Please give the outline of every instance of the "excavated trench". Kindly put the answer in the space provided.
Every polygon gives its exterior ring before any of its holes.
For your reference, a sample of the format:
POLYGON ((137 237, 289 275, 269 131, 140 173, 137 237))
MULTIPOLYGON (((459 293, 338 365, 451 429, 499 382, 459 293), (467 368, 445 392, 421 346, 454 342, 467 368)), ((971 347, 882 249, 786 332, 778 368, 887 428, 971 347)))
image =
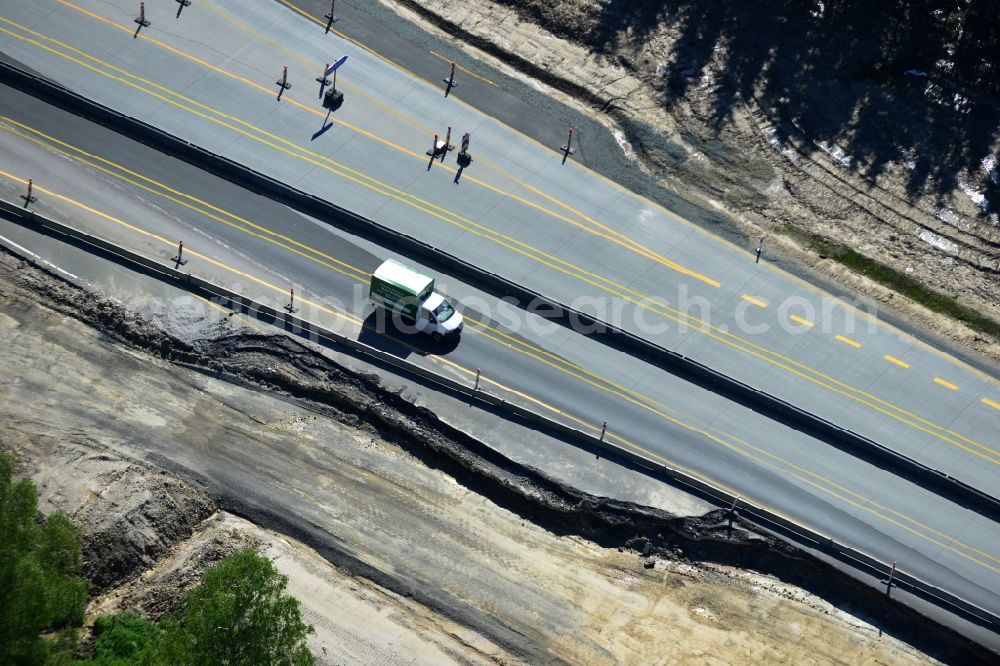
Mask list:
MULTIPOLYGON (((354 372, 284 335, 230 335, 188 343, 167 334, 152 321, 67 282, 57 276, 22 262, 16 281, 34 292, 41 303, 98 329, 117 342, 237 384, 268 391, 352 426, 367 426, 430 466, 446 473, 473 492, 557 535, 578 535, 605 547, 635 551, 639 556, 722 564, 772 575, 861 616, 926 653, 947 662, 990 663, 996 655, 789 544, 720 509, 700 516, 679 518, 661 510, 588 494, 548 478, 543 472, 512 461, 480 441, 440 420, 432 411, 415 405, 381 385, 376 376, 354 372)), ((307 543, 312 541, 295 520, 243 505, 238 498, 213 496, 220 507, 275 531, 286 533, 307 543)), ((414 590, 392 588, 399 581, 379 575, 361 562, 350 568, 407 597, 414 590)), ((342 566, 348 554, 319 551, 335 565, 342 566)))

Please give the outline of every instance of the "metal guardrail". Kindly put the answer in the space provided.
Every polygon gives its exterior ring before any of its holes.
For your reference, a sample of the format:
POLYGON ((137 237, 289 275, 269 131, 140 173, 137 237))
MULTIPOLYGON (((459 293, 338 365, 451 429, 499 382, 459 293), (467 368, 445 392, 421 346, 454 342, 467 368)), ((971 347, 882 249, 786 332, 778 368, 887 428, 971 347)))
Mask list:
POLYGON ((484 270, 442 250, 315 196, 292 187, 225 157, 215 154, 171 134, 91 100, 46 79, 31 74, 0 60, 0 81, 86 117, 145 144, 184 160, 245 188, 268 195, 307 214, 347 227, 354 233, 377 242, 384 247, 419 260, 430 266, 455 275, 468 284, 500 298, 512 296, 522 302, 543 305, 556 315, 552 319, 568 326, 574 321, 596 330, 588 336, 672 372, 709 390, 741 403, 772 419, 800 429, 828 443, 848 447, 860 454, 893 466, 896 471, 972 505, 992 519, 1000 519, 1000 499, 854 432, 797 407, 782 399, 715 370, 701 363, 513 282, 502 276, 484 270))
POLYGON ((349 228, 352 232, 377 242, 384 247, 455 275, 470 285, 498 297, 513 296, 521 302, 543 305, 556 315, 553 320, 568 326, 573 320, 596 330, 590 336, 730 399, 748 406, 772 419, 800 429, 826 442, 851 448, 856 452, 890 465, 896 470, 972 505, 993 519, 1000 519, 1000 499, 854 432, 799 408, 778 397, 723 374, 701 363, 513 282, 497 274, 486 271, 442 250, 283 183, 247 167, 82 96, 46 79, 31 74, 0 60, 0 81, 56 104, 150 146, 179 158, 243 187, 272 197, 305 213, 349 228))
MULTIPOLYGON (((362 356, 374 359, 395 368, 403 374, 420 378, 477 402, 484 403, 524 421, 542 426, 584 446, 603 450, 647 470, 654 475, 660 474, 683 488, 688 488, 715 501, 721 507, 734 507, 758 524, 770 529, 777 527, 809 543, 813 547, 861 570, 877 576, 886 574, 886 563, 765 508, 750 503, 702 480, 648 458, 636 452, 562 423, 524 406, 508 401, 485 390, 461 383, 416 364, 343 335, 288 312, 257 302, 227 288, 94 235, 84 232, 0 198, 0 210, 19 217, 26 223, 70 239, 76 243, 114 256, 124 264, 138 268, 182 289, 207 295, 220 305, 237 311, 258 313, 266 318, 283 324, 286 330, 341 345, 362 356)), ((1000 616, 901 570, 896 570, 893 584, 918 592, 942 606, 1000 630, 1000 616)))

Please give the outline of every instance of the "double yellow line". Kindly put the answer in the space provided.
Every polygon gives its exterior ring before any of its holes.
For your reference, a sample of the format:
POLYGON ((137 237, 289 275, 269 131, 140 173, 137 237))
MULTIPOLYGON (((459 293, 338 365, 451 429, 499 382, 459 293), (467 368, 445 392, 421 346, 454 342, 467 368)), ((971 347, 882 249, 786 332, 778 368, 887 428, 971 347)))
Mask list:
MULTIPOLYGON (((651 298, 621 284, 568 262, 517 239, 499 232, 333 160, 157 84, 141 78, 72 47, 0 16, 1 21, 72 52, 115 73, 109 73, 77 57, 63 53, 40 42, 0 27, 0 31, 20 39, 218 125, 392 199, 402 202, 433 217, 494 243, 552 269, 683 326, 688 326, 716 341, 769 363, 805 380, 864 405, 877 412, 948 443, 987 461, 1000 464, 1000 453, 970 438, 936 424, 905 409, 794 360, 651 298)), ((667 265, 673 264, 658 255, 653 256, 625 236, 602 225, 596 230, 589 224, 584 224, 484 183, 480 184, 612 242, 667 265)), ((196 61, 217 72, 245 83, 270 94, 274 92, 247 79, 232 74, 151 38, 143 37, 173 52, 196 61)), ((351 129, 414 156, 423 157, 358 128, 351 129)), ((125 28, 63 0, 58 1, 120 29, 125 28)), ((299 107, 317 115, 320 111, 297 103, 299 107)), ((690 273, 687 269, 671 265, 678 271, 690 273)))
MULTIPOLYGON (((1000 559, 982 550, 969 545, 888 506, 875 502, 844 486, 725 432, 697 420, 678 418, 677 411, 651 397, 625 387, 483 322, 470 319, 473 330, 500 345, 535 360, 705 438, 778 473, 791 477, 814 489, 899 527, 973 562, 995 573, 1000 573, 1000 559)), ((81 150, 15 122, 0 117, 4 129, 66 157, 71 158, 136 187, 149 194, 167 199, 211 220, 222 223, 316 262, 347 277, 364 282, 367 272, 301 242, 105 159, 81 150)), ((123 221, 99 210, 41 186, 36 186, 39 193, 73 205, 169 247, 174 247, 172 241, 123 221)), ((611 432, 610 439, 674 468, 718 486, 717 482, 611 432)), ((595 425, 551 406, 527 394, 484 377, 484 381, 540 405, 589 430, 596 431, 595 425)), ((189 248, 189 255, 248 279, 279 293, 284 293, 284 289, 189 248)), ((363 322, 348 314, 337 312, 303 297, 302 302, 324 312, 363 326, 363 322)), ((442 357, 433 358, 471 376, 472 371, 442 357)), ((21 178, 0 170, 0 175, 23 183, 21 178)), ((764 507, 763 502, 747 497, 754 503, 764 507)))
MULTIPOLYGON (((716 280, 673 262, 624 234, 577 211, 524 182, 505 174, 517 184, 576 215, 585 218, 585 224, 472 176, 465 176, 464 180, 480 186, 558 220, 600 237, 685 275, 715 287, 722 286, 716 280)), ((153 87, 229 120, 241 124, 274 140, 282 141, 293 148, 346 169, 347 167, 226 114, 99 59, 66 43, 53 39, 0 16, 0 21, 4 21, 35 36, 48 41, 143 84, 153 87)), ((304 105, 288 95, 283 97, 286 102, 317 117, 325 119, 423 162, 425 156, 335 117, 330 118, 314 105, 304 105)), ((209 69, 216 73, 244 84, 270 96, 274 94, 273 90, 247 78, 233 74, 229 71, 147 35, 139 35, 139 38, 209 69)), ((56 0, 64 5, 120 31, 131 33, 131 29, 78 6, 66 0, 56 0)), ((386 187, 390 187, 361 172, 350 169, 354 173, 386 187)), ((417 201, 431 206, 429 202, 413 197, 417 201)), ((456 171, 451 167, 440 167, 449 172, 456 171)), ((466 223, 476 224, 465 218, 460 218, 466 223)), ((481 227, 487 232, 497 233, 486 227, 481 227)))
MULTIPOLYGON (((645 394, 635 391, 483 322, 470 318, 470 329, 495 343, 545 365, 730 450, 778 473, 788 476, 841 502, 862 510, 972 561, 996 573, 1000 573, 1000 559, 861 494, 724 431, 690 417, 645 394)), ((265 241, 354 280, 365 282, 368 272, 329 254, 141 174, 124 166, 82 150, 12 119, 0 117, 0 128, 63 156, 70 158, 155 196, 169 200, 209 219, 265 241)), ((86 205, 38 186, 39 192, 74 205, 172 248, 172 241, 143 230, 86 205)), ((614 433, 609 433, 610 438, 653 459, 714 484, 718 482, 685 468, 614 433)), ((529 395, 485 378, 486 382, 533 402, 591 431, 596 431, 596 426, 555 408, 529 395)), ((189 249, 190 255, 281 293, 284 289, 189 249)), ((363 322, 349 314, 336 312, 304 298, 303 303, 361 326, 363 322)), ((463 373, 472 375, 472 371, 441 357, 433 358, 463 373)), ((17 180, 16 176, 0 171, 0 175, 17 180)))

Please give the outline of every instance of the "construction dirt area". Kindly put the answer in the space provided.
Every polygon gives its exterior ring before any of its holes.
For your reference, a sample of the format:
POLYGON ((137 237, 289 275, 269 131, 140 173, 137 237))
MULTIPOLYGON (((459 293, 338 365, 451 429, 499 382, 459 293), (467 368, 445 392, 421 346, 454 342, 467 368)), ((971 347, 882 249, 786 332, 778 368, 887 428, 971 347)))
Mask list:
MULTIPOLYGON (((486 435, 506 438, 506 455, 422 399, 428 384, 329 343, 325 348, 218 306, 187 316, 166 307, 155 319, 118 296, 139 293, 151 300, 196 299, 172 283, 95 252, 84 256, 103 287, 25 259, 2 237, 0 273, 0 450, 15 457, 17 474, 33 478, 43 515, 64 510, 82 531, 85 573, 91 582, 87 625, 100 615, 128 612, 156 621, 174 610, 207 567, 245 546, 273 559, 316 632, 307 639, 318 664, 400 664, 996 664, 998 656, 901 602, 909 591, 869 586, 744 519, 713 504, 605 456, 600 462, 656 488, 643 505, 587 493, 553 476, 572 466, 568 455, 540 471, 506 456, 522 444, 500 407, 486 435)), ((905 75, 861 44, 834 62, 836 28, 822 3, 806 3, 779 22, 752 3, 698 3, 675 0, 380 0, 408 21, 606 126, 609 151, 655 187, 704 211, 725 238, 766 238, 767 253, 839 294, 859 294, 984 365, 1000 364, 1000 138, 996 98, 951 89, 933 70, 905 75)), ((82 245, 65 243, 66 257, 82 245)))
POLYGON ((182 341, 117 304, 75 287, 5 252, 0 255, 0 449, 15 455, 19 472, 35 479, 43 512, 65 510, 83 530, 86 571, 92 582, 89 615, 129 610, 154 619, 173 609, 204 568, 239 546, 250 545, 274 559, 317 632, 309 639, 320 664, 554 663, 600 664, 733 663, 989 663, 989 653, 737 520, 728 525, 722 511, 688 517, 586 495, 506 459, 366 376, 337 364, 329 353, 282 336, 256 334, 218 313, 217 336, 182 341))
MULTIPOLYGON (((875 38, 895 34, 887 12, 852 10, 834 2, 703 3, 684 0, 634 0, 629 2, 578 0, 382 0, 385 5, 480 59, 598 120, 613 134, 633 171, 640 171, 655 184, 642 191, 649 197, 679 197, 707 211, 700 223, 754 242, 763 237, 767 252, 851 293, 862 295, 953 345, 1000 359, 1000 113, 1000 102, 986 91, 955 87, 948 75, 953 65, 945 58, 930 67, 893 57, 892 49, 927 36, 899 35, 887 46, 875 38)), ((597 167, 616 180, 629 180, 629 167, 597 167)))

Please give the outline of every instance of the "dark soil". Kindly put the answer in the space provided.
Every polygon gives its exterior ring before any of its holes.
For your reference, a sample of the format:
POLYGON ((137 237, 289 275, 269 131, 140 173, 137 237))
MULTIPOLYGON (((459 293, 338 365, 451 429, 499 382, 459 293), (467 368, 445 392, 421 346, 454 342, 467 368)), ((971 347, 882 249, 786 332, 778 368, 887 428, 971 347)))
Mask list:
MULTIPOLYGON (((234 335, 187 344, 164 333, 156 324, 21 261, 19 270, 8 272, 10 282, 34 292, 37 298, 54 310, 73 316, 129 347, 179 362, 237 383, 277 393, 354 426, 370 427, 383 439, 404 448, 430 467, 446 472, 470 490, 558 535, 580 535, 603 546, 634 550, 639 556, 694 560, 736 566, 771 575, 865 616, 868 621, 942 661, 967 664, 990 663, 995 657, 974 644, 784 542, 762 532, 749 523, 720 509, 699 517, 678 518, 660 510, 594 496, 552 481, 539 471, 515 463, 475 439, 439 420, 435 414, 382 387, 376 377, 348 370, 319 353, 282 335, 234 335)), ((93 570, 107 585, 141 564, 128 556, 133 546, 123 547, 108 536, 100 544, 116 553, 114 565, 93 564, 93 570)), ((263 516, 272 523, 261 526, 280 531, 295 522, 279 516, 263 516)), ((215 498, 221 507, 241 516, 239 502, 215 498)), ((149 514, 154 524, 168 505, 149 514)), ((242 517, 258 521, 263 517, 256 512, 242 517)), ((308 534, 290 534, 309 544, 308 534)), ((208 503, 196 515, 211 510, 208 503)))

